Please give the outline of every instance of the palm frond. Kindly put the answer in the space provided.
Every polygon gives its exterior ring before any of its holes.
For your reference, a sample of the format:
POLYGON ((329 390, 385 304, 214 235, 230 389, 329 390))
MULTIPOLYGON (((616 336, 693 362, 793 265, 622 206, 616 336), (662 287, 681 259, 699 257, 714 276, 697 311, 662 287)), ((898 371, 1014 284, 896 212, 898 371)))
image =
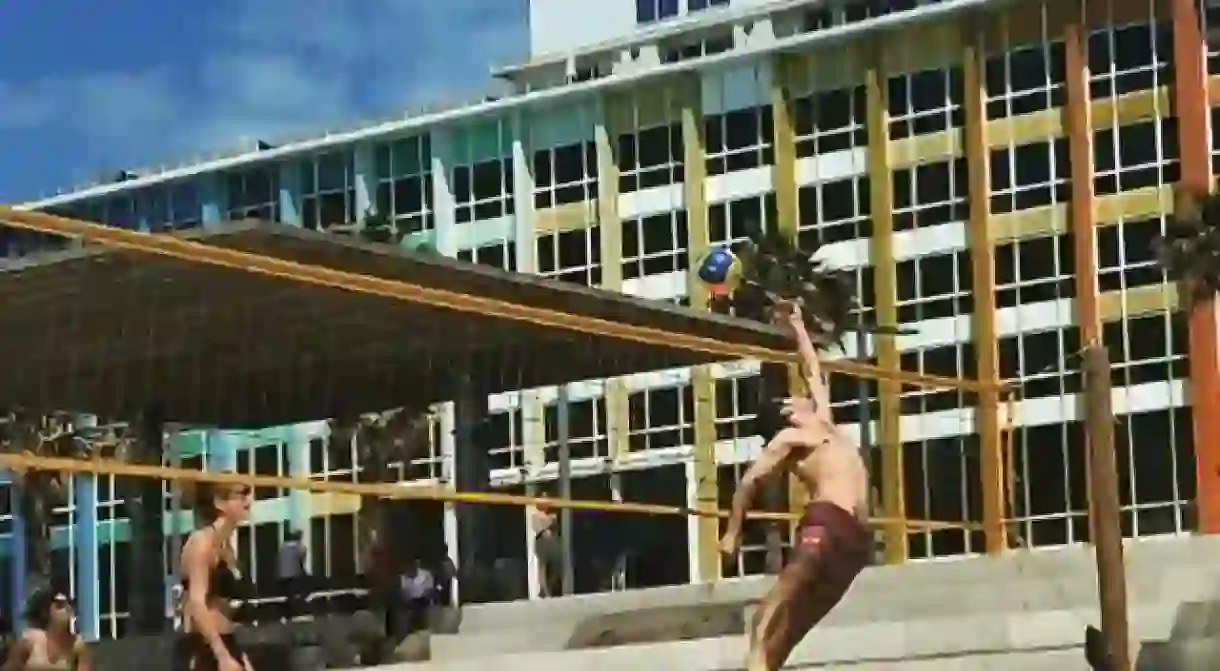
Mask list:
POLYGON ((741 263, 741 280, 730 296, 713 301, 713 309, 730 309, 739 317, 770 323, 776 304, 781 301, 793 301, 801 306, 809 333, 819 345, 828 346, 839 343, 856 305, 853 284, 845 273, 833 269, 816 257, 816 250, 803 250, 788 236, 778 231, 764 232, 756 228, 746 240, 733 246, 733 252, 741 263))
POLYGON ((1168 222, 1165 234, 1155 242, 1156 256, 1170 278, 1179 283, 1181 297, 1190 302, 1210 300, 1220 289, 1220 195, 1213 193, 1184 192, 1180 194, 1173 218, 1168 222))

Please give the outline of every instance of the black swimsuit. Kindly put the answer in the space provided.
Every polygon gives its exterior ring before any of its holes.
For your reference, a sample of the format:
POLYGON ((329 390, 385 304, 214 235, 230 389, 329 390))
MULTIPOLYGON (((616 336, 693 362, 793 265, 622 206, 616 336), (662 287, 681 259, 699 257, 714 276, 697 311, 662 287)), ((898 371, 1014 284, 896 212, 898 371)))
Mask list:
MULTIPOLYGON (((175 668, 181 671, 215 671, 219 669, 219 663, 209 643, 201 633, 197 632, 180 633, 175 646, 175 668)), ((247 584, 229 564, 222 560, 211 571, 208 583, 208 599, 217 599, 230 601, 248 598, 249 590, 247 584)), ((221 634, 221 639, 232 657, 241 664, 246 655, 233 633, 221 634)), ((182 584, 184 595, 189 593, 189 580, 184 578, 182 584)))

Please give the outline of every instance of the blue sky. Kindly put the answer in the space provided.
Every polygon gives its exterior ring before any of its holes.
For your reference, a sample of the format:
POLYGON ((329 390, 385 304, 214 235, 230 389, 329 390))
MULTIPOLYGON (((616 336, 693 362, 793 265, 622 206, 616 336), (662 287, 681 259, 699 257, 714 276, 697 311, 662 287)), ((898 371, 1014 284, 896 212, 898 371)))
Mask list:
POLYGON ((391 115, 416 105, 486 88, 490 65, 521 61, 528 54, 527 0, 216 0, 192 3, 145 0, 0 0, 0 203, 27 200, 113 170, 175 162, 193 154, 233 146, 244 138, 266 138, 391 115))

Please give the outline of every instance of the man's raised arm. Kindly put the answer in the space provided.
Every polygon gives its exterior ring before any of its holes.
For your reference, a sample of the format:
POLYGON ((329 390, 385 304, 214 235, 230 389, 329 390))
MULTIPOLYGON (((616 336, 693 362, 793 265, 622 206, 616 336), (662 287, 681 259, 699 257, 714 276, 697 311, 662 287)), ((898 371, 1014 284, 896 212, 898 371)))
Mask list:
POLYGON ((820 367, 820 360, 806 327, 802 312, 797 304, 792 304, 788 317, 798 344, 798 351, 803 361, 805 372, 805 380, 811 399, 815 406, 815 411, 820 418, 828 422, 833 422, 830 406, 830 397, 820 367))

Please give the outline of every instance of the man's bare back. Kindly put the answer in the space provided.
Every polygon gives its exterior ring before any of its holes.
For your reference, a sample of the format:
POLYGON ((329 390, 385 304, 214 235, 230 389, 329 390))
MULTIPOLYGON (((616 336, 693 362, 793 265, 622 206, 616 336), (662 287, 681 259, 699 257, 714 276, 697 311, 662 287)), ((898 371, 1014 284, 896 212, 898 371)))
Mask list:
POLYGON ((871 556, 872 539, 863 519, 868 497, 868 481, 864 462, 856 446, 850 443, 834 425, 829 404, 829 394, 821 374, 818 356, 806 331, 799 307, 789 304, 785 318, 792 327, 805 368, 809 398, 788 399, 780 413, 788 425, 773 435, 739 484, 722 547, 724 553, 735 555, 740 546, 741 531, 746 511, 763 479, 785 471, 795 474, 809 490, 811 501, 798 525, 792 543, 792 559, 758 607, 750 627, 750 649, 746 671, 777 671, 803 636, 837 604, 871 556))

